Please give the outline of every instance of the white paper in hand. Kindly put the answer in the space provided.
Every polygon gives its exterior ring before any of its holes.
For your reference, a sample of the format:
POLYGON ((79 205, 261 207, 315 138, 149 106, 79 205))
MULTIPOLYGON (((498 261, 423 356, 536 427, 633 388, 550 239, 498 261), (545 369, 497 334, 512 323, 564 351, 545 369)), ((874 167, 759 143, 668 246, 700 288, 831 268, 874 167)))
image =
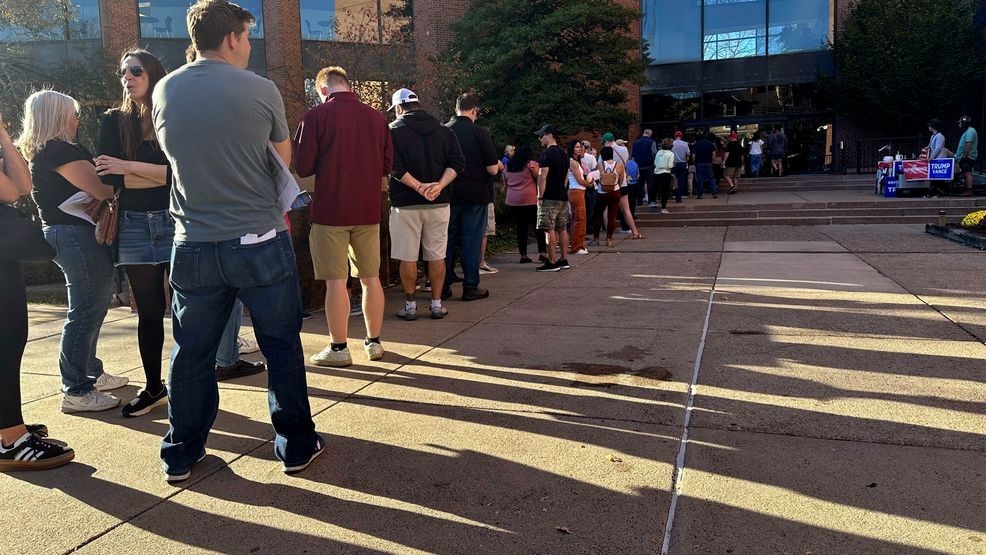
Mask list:
POLYGON ((84 220, 95 226, 95 223, 86 211, 86 207, 94 200, 87 192, 79 191, 64 201, 59 207, 65 213, 84 220))
POLYGON ((302 191, 290 170, 270 143, 268 143, 268 149, 269 155, 273 160, 278 170, 275 180, 279 203, 282 213, 286 213, 290 211, 293 203, 300 193, 302 191))

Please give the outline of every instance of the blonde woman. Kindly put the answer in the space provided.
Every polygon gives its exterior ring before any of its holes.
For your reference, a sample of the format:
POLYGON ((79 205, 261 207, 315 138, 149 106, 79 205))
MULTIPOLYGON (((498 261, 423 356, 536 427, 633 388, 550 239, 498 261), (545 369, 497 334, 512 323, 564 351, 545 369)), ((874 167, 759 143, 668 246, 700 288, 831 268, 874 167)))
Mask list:
POLYGON ((56 251, 55 262, 63 271, 68 289, 69 307, 60 342, 59 363, 64 395, 60 409, 65 413, 103 411, 116 407, 120 400, 104 391, 120 388, 128 383, 128 378, 113 376, 104 372, 102 361, 96 357, 97 340, 111 297, 113 282, 113 262, 109 247, 97 243, 92 223, 59 207, 81 191, 96 199, 105 200, 113 196, 113 188, 103 184, 96 172, 92 154, 75 140, 79 123, 78 116, 79 105, 72 97, 50 90, 33 93, 26 101, 21 135, 16 143, 29 163, 33 184, 31 193, 41 216, 44 236, 56 251))

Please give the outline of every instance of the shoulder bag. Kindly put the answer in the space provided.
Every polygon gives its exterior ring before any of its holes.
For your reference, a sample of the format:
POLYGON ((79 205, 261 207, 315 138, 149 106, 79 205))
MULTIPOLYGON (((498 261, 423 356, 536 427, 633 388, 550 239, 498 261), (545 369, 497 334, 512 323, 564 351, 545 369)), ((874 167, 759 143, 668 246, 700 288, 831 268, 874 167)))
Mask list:
POLYGON ((31 219, 12 206, 0 203, 0 261, 9 262, 34 261, 42 261, 51 260, 55 255, 55 250, 45 239, 38 225, 31 219))

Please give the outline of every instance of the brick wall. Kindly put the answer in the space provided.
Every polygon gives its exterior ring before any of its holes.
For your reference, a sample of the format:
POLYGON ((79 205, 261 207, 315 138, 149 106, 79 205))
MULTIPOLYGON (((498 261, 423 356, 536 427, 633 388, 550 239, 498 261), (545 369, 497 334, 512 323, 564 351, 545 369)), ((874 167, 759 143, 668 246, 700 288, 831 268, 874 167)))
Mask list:
POLYGON ((438 93, 436 85, 437 72, 435 67, 428 58, 439 53, 452 41, 453 34, 450 28, 451 24, 461 18, 469 8, 470 0, 448 0, 444 1, 416 0, 413 5, 415 57, 419 78, 415 86, 425 108, 429 110, 436 110, 437 104, 434 100, 438 93))
POLYGON ((138 14, 136 2, 113 0, 100 0, 99 5, 102 42, 108 67, 115 70, 120 55, 126 50, 139 44, 139 33, 138 14))

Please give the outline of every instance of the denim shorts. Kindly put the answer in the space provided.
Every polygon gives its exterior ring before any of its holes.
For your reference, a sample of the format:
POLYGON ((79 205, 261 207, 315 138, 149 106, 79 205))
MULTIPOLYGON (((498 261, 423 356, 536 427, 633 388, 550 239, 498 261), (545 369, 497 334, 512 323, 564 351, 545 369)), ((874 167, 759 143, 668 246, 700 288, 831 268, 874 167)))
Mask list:
POLYGON ((175 228, 174 221, 168 210, 146 212, 124 211, 120 214, 119 226, 117 266, 134 265, 153 265, 169 263, 174 240, 175 228))

